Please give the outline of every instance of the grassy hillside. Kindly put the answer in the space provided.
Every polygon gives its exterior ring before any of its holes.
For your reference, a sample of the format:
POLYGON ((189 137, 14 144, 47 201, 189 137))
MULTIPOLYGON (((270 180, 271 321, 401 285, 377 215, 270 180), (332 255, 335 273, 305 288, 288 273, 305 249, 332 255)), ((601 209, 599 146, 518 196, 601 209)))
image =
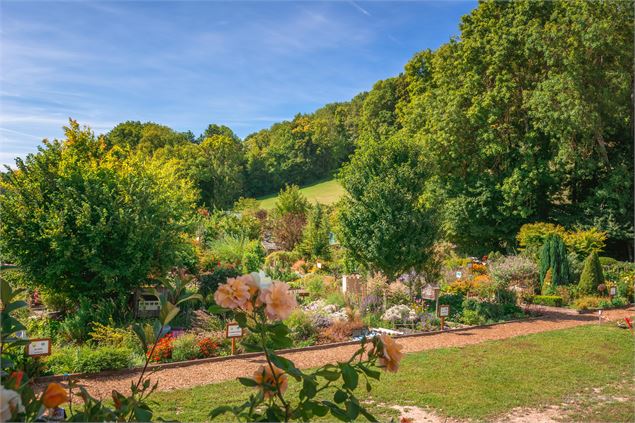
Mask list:
MULTIPOLYGON (((346 190, 334 179, 317 183, 303 187, 300 191, 311 203, 318 202, 322 204, 332 204, 341 198, 346 190)), ((264 209, 270 209, 274 207, 278 195, 265 196, 257 199, 261 202, 260 206, 264 209)))

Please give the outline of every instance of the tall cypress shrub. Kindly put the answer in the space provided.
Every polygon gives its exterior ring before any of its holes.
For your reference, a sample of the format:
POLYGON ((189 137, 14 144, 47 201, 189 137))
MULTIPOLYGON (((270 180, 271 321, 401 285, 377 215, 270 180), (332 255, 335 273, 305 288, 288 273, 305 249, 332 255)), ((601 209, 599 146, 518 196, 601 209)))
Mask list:
POLYGON ((547 235, 540 254, 540 281, 542 287, 546 275, 549 269, 551 269, 551 286, 554 288, 560 285, 570 283, 570 273, 568 264, 566 247, 561 237, 555 234, 547 235))
POLYGON ((583 269, 578 286, 581 293, 588 294, 596 294, 598 293, 597 289, 600 284, 604 282, 604 277, 601 264, 597 253, 593 252, 585 260, 583 269))

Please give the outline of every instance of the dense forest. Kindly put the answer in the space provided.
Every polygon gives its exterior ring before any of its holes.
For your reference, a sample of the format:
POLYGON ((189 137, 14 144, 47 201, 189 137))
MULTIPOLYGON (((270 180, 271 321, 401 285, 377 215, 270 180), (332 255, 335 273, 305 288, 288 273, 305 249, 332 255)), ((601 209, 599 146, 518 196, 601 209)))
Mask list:
MULTIPOLYGON (((633 3, 629 1, 594 2, 582 1, 553 2, 519 1, 515 2, 484 2, 462 20, 460 35, 434 51, 427 50, 416 53, 398 76, 377 82, 369 92, 361 93, 348 102, 329 104, 309 114, 298 114, 290 121, 284 121, 240 139, 226 126, 212 124, 200 135, 179 132, 158 124, 127 121, 118 125, 100 139, 104 149, 115 155, 141 154, 171 165, 190 180, 198 191, 198 205, 210 209, 229 209, 239 197, 256 197, 278 191, 287 184, 301 185, 333 176, 354 157, 367 155, 381 161, 383 156, 368 151, 392 151, 391 144, 413 144, 422 152, 417 157, 418 196, 436 207, 443 238, 455 243, 464 251, 483 252, 514 249, 517 230, 525 223, 541 221, 557 223, 568 228, 596 227, 609 235, 608 251, 620 256, 632 255, 633 219, 633 3)), ((346 189, 355 186, 344 172, 342 181, 346 189)))

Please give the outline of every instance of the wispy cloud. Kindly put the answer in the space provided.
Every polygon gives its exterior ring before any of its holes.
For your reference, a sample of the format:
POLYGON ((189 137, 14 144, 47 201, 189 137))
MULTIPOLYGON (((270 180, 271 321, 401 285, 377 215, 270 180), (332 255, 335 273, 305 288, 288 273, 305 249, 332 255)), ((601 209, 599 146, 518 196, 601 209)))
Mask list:
POLYGON ((183 130, 201 131, 211 122, 229 124, 241 137, 281 120, 290 119, 298 112, 309 112, 328 102, 348 100, 358 92, 369 89, 375 81, 398 73, 407 59, 417 50, 434 47, 449 38, 458 26, 459 16, 473 7, 474 3, 373 3, 371 8, 356 2, 120 2, 51 2, 3 2, 0 20, 0 151, 0 160, 34 151, 40 139, 61 137, 68 118, 72 117, 102 133, 123 120, 155 121, 183 130), (443 19, 424 13, 431 8, 443 15, 443 19))

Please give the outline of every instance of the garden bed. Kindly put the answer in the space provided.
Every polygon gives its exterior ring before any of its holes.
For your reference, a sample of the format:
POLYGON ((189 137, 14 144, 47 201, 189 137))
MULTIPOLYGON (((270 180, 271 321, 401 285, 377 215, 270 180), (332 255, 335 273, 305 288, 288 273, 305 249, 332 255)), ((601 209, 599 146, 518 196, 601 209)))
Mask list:
MULTIPOLYGON (((235 355, 223 356, 162 363, 154 363, 148 365, 148 371, 156 371, 164 369, 177 368, 193 366, 205 363, 212 363, 226 361, 236 359, 245 359, 258 357, 262 355, 262 352, 252 352, 235 355)), ((143 367, 133 367, 124 369, 110 370, 94 373, 73 373, 62 375, 49 375, 36 378, 36 383, 42 383, 100 376, 111 376, 133 374, 141 371, 143 367)), ((542 316, 528 316, 526 318, 486 324, 482 325, 466 326, 442 330, 430 331, 423 331, 415 333, 400 334, 391 336, 395 338, 409 338, 430 336, 445 333, 453 333, 513 323, 535 320, 542 316)), ((352 340, 348 341, 314 345, 304 347, 282 349, 275 351, 280 354, 288 354, 307 351, 327 350, 344 346, 359 344, 359 340, 352 340)))

